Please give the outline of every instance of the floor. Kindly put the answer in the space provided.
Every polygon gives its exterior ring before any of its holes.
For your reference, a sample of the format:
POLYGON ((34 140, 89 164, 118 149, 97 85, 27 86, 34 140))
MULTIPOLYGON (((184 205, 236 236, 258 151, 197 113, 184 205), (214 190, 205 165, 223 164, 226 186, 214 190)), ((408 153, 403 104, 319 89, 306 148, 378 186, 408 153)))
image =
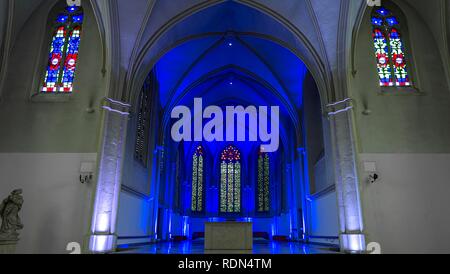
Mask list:
POLYGON ((122 246, 118 253, 123 254, 330 254, 337 253, 337 251, 330 248, 316 245, 312 245, 300 243, 286 242, 256 241, 254 243, 254 247, 253 251, 240 251, 236 252, 228 251, 215 251, 213 252, 209 251, 205 252, 204 247, 204 243, 201 239, 197 241, 189 241, 177 243, 169 242, 160 243, 136 247, 132 247, 122 246))

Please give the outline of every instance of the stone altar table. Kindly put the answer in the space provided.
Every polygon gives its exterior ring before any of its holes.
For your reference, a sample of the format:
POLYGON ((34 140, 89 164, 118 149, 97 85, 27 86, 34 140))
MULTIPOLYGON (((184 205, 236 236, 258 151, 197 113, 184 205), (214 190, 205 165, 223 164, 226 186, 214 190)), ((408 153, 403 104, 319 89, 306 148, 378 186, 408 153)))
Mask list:
POLYGON ((205 224, 205 250, 232 251, 238 251, 253 250, 253 223, 245 222, 209 222, 205 224))

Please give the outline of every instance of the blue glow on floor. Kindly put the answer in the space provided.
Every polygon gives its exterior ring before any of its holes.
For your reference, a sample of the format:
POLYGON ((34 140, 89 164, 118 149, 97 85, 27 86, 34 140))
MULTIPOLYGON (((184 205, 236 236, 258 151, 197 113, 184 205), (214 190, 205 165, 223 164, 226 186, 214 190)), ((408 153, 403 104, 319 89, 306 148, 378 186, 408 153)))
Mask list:
POLYGON ((295 242, 285 242, 255 241, 253 251, 241 251, 237 252, 229 251, 217 251, 213 252, 204 250, 204 241, 200 240, 196 241, 187 241, 178 243, 166 242, 126 249, 118 252, 121 254, 275 254, 336 254, 337 252, 327 247, 306 244, 295 242))

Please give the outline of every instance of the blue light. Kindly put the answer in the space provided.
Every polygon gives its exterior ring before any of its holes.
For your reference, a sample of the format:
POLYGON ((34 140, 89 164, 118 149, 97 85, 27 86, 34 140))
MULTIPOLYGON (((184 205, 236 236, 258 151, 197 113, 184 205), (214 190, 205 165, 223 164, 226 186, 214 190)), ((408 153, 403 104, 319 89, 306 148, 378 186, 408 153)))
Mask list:
POLYGON ((390 26, 394 26, 399 24, 396 18, 394 17, 390 17, 386 19, 386 21, 389 25, 390 26))
POLYGON ((77 16, 73 16, 73 22, 76 23, 82 23, 83 19, 83 15, 75 15, 77 16))
MULTIPOLYGON (((280 88, 271 75, 262 64, 257 63, 256 57, 236 38, 228 36, 223 38, 219 46, 211 50, 208 55, 195 65, 179 86, 174 91, 174 83, 179 82, 178 77, 184 72, 182 68, 190 66, 191 59, 186 57, 195 57, 197 52, 202 52, 212 44, 217 42, 217 38, 196 40, 179 46, 167 53, 156 65, 161 91, 160 103, 165 106, 169 104, 172 96, 179 96, 203 75, 216 71, 200 85, 193 87, 189 94, 180 101, 177 105, 185 105, 192 109, 192 99, 194 94, 203 97, 203 103, 205 107, 209 105, 219 105, 222 109, 229 105, 284 105, 278 97, 272 97, 266 85, 262 85, 253 75, 265 80, 276 89, 280 88), (173 63, 178 63, 181 69, 173 71, 173 63)), ((267 233, 267 236, 281 234, 289 237, 290 225, 289 218, 280 218, 277 225, 271 225, 276 220, 271 218, 273 214, 266 216, 255 215, 256 199, 254 184, 242 185, 242 214, 238 216, 224 216, 219 213, 220 188, 215 182, 215 177, 219 170, 215 163, 219 154, 227 144, 227 142, 202 143, 208 153, 208 164, 205 181, 205 215, 199 215, 185 216, 190 214, 191 193, 188 188, 181 188, 179 195, 179 205, 182 212, 174 212, 172 220, 165 219, 164 229, 169 222, 170 233, 176 236, 180 234, 189 238, 195 233, 204 232, 204 222, 225 222, 229 220, 237 221, 254 222, 254 231, 267 233)), ((275 54, 279 57, 275 65, 285 72, 285 77, 301 80, 295 81, 288 87, 299 92, 292 103, 297 107, 302 106, 303 79, 305 79, 308 71, 305 65, 289 51, 272 42, 257 38, 249 38, 248 42, 275 54)), ((185 160, 187 179, 190 175, 192 155, 191 147, 196 147, 197 143, 193 142, 184 142, 181 159, 185 160)), ((251 142, 242 142, 235 144, 244 155, 253 155, 259 145, 251 142)), ((249 169, 248 181, 254 182, 256 174, 252 173, 254 161, 248 159, 245 168, 249 169)), ((291 134, 293 127, 282 127, 283 135, 291 134)), ((172 146, 168 145, 164 149, 172 150, 172 146)), ((173 202, 171 196, 167 202, 173 202)), ((152 195, 157 196, 156 189, 152 195)))
POLYGON ((389 10, 388 10, 383 7, 382 7, 380 8, 376 11, 376 12, 383 16, 386 16, 390 13, 389 10))
POLYGON ((64 15, 59 15, 57 18, 57 22, 60 23, 66 23, 68 20, 68 16, 64 15))
POLYGON ((383 20, 379 18, 375 17, 373 17, 372 20, 372 24, 378 26, 382 26, 383 22, 383 20))
POLYGON ((75 12, 78 8, 78 7, 74 5, 75 6, 71 6, 67 7, 67 10, 71 13, 75 12))

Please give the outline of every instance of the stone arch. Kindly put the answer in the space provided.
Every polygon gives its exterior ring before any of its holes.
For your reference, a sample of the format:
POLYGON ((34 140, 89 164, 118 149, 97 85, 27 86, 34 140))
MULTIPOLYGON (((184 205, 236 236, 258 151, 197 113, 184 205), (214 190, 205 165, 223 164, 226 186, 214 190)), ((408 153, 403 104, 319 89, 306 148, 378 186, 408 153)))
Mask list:
MULTIPOLYGON (((190 40, 196 33, 179 32, 176 28, 185 25, 193 26, 182 19, 193 19, 225 2, 237 3, 253 12, 257 12, 259 17, 269 21, 271 26, 282 32, 287 33, 287 37, 278 38, 263 30, 255 32, 272 38, 273 42, 285 41, 284 47, 290 48, 298 59, 302 60, 306 65, 316 81, 323 109, 329 111, 330 127, 332 147, 330 151, 334 161, 339 212, 341 226, 340 231, 342 250, 349 252, 362 252, 364 248, 364 238, 358 186, 358 177, 355 159, 356 155, 353 137, 351 106, 348 99, 333 103, 336 97, 340 99, 348 92, 345 88, 346 81, 337 77, 342 83, 339 97, 334 93, 336 88, 328 62, 323 59, 303 33, 285 18, 268 8, 253 1, 243 0, 239 1, 213 1, 205 2, 178 15, 157 31, 144 45, 145 45, 135 56, 126 75, 124 88, 116 98, 126 102, 130 101, 135 91, 140 89, 144 78, 157 62, 164 51, 170 51, 176 45, 190 40)), ((122 162, 124 135, 126 128, 130 105, 125 102, 117 106, 120 110, 109 111, 105 119, 106 129, 104 134, 103 149, 104 154, 100 160, 100 178, 98 179, 97 196, 94 208, 94 215, 89 250, 96 252, 106 252, 114 249, 115 243, 115 230, 118 190, 120 186, 122 171, 119 163, 122 162), (109 191, 113 187, 115 192, 109 191), (108 225, 102 227, 103 222, 108 225)), ((298 148, 298 151, 293 153, 297 161, 294 166, 290 165, 291 170, 304 168, 305 148, 298 148)), ((342 60, 348 55, 343 54, 338 62, 340 66, 346 64, 342 60)), ((306 195, 303 190, 302 203, 306 200, 306 195)), ((343 41, 339 41, 339 46, 343 46, 343 41)))
MULTIPOLYGON (((125 81, 124 89, 121 96, 121 100, 126 101, 130 101, 135 91, 138 90, 146 76, 151 69, 165 53, 173 49, 179 45, 204 36, 219 34, 213 31, 188 35, 173 34, 178 26, 183 25, 184 21, 200 15, 200 13, 209 9, 214 8, 228 1, 218 0, 200 4, 182 12, 167 22, 148 40, 143 43, 144 45, 130 65, 125 81), (169 43, 169 46, 163 46, 158 43, 164 43, 171 34, 176 37, 169 37, 176 42, 169 43), (158 47, 161 49, 155 51, 152 49, 158 47)), ((331 72, 328 68, 328 64, 323 59, 303 32, 282 16, 264 5, 259 4, 253 1, 240 0, 238 1, 230 1, 246 7, 250 10, 264 14, 265 20, 269 20, 272 24, 276 24, 278 28, 292 35, 286 39, 278 37, 262 32, 246 32, 247 35, 252 35, 272 41, 289 50, 298 58, 304 62, 316 80, 323 107, 334 99, 333 91, 334 87, 331 72)))

